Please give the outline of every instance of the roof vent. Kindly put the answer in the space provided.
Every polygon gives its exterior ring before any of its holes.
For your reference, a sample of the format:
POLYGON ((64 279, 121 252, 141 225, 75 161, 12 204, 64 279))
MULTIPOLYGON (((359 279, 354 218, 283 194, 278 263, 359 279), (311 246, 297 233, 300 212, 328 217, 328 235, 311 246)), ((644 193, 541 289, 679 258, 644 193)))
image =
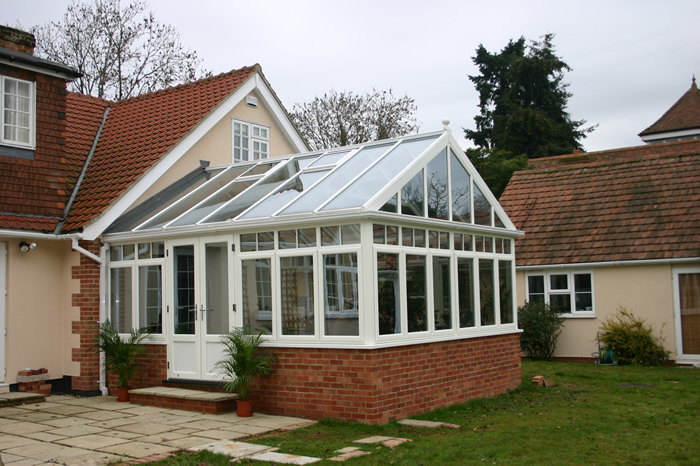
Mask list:
POLYGON ((248 106, 253 107, 257 107, 258 105, 258 99, 254 97, 250 96, 247 96, 246 103, 248 106))

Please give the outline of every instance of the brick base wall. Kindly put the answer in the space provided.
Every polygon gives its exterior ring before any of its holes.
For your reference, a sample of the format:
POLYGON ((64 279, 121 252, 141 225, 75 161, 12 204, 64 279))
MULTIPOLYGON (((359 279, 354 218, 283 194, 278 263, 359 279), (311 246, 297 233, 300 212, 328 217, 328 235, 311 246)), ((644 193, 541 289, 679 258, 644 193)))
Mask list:
POLYGON ((254 410, 266 413, 316 419, 328 417, 373 424, 379 424, 463 402, 476 398, 493 396, 517 388, 521 382, 520 349, 519 334, 504 335, 371 350, 308 348, 274 348, 279 360, 271 376, 260 378, 252 388, 254 410))
MULTIPOLYGON (((130 388, 142 388, 158 386, 162 385, 162 381, 167 378, 167 345, 147 345, 146 354, 143 358, 141 367, 136 372, 130 383, 130 388)), ((107 384, 110 394, 116 395, 116 390, 118 383, 118 377, 114 374, 107 374, 107 384)))

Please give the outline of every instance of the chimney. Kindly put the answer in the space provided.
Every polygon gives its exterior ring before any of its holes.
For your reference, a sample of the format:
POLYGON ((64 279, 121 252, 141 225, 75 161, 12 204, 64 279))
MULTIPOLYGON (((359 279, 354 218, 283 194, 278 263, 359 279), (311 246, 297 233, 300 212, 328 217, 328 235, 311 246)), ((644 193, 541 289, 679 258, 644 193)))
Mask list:
POLYGON ((27 54, 33 55, 36 42, 33 34, 6 26, 0 25, 0 47, 27 54))

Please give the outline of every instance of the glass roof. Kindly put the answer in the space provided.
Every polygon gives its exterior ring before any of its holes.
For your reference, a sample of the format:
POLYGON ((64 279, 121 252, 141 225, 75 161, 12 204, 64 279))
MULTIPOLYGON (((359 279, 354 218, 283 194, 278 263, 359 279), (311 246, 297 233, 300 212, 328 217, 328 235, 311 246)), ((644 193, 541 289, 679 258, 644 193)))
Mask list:
POLYGON ((412 215, 504 228, 496 210, 476 184, 476 178, 464 167, 469 166, 463 153, 458 157, 452 149, 448 138, 443 138, 444 144, 432 147, 446 133, 441 132, 374 142, 356 146, 276 158, 257 162, 237 163, 229 166, 201 169, 207 174, 187 188, 153 196, 158 202, 148 201, 116 221, 107 233, 134 231, 162 231, 174 227, 201 226, 240 220, 266 219, 351 209, 361 210, 377 203, 382 207, 373 210, 393 211, 398 215, 409 214, 404 206, 413 205, 412 215), (433 206, 436 196, 444 196, 437 211, 433 206), (392 203, 403 208, 386 209, 392 203), (437 182, 439 190, 432 188, 437 182))

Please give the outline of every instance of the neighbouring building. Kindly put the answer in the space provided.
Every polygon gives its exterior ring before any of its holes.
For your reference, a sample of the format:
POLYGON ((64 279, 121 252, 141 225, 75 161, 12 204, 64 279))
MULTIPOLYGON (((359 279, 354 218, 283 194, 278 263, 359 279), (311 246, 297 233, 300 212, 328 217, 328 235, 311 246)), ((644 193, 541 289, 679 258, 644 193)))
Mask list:
POLYGON ((212 370, 222 351, 218 338, 232 327, 247 326, 265 332, 280 361, 273 377, 261 379, 255 389, 256 411, 316 418, 331 416, 376 424, 479 397, 506 392, 520 385, 519 333, 515 312, 515 240, 520 234, 462 152, 446 125, 443 131, 311 153, 257 65, 117 102, 66 92, 66 82, 79 77, 73 69, 33 57, 31 35, 2 26, 0 33, 0 75, 6 110, 0 152, 0 246, 7 256, 0 261, 0 282, 7 290, 0 312, 6 330, 0 362, 6 369, 2 387, 13 389, 20 369, 46 367, 56 389, 84 395, 106 394, 115 383, 101 374, 98 355, 91 350, 97 323, 109 319, 123 334, 139 326, 151 330, 146 370, 132 381, 135 388, 164 384, 192 386, 216 385, 220 377, 212 370))
POLYGON ((666 346, 677 363, 700 364, 700 140, 700 93, 693 78, 692 87, 655 123, 639 135, 649 145, 596 152, 575 154, 531 160, 532 168, 514 174, 500 201, 518 229, 525 231, 525 235, 517 240, 517 285, 520 302, 543 300, 564 310, 566 320, 554 355, 559 359, 592 360, 597 349, 596 336, 602 321, 611 316, 621 307, 644 319, 665 336, 666 346))

